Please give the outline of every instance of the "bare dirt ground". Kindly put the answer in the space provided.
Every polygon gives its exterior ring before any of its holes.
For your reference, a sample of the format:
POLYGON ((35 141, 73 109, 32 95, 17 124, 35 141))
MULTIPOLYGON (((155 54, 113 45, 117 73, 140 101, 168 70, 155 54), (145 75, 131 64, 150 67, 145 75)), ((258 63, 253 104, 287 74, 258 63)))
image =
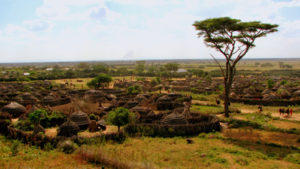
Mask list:
POLYGON ((295 112, 292 116, 280 115, 280 114, 276 112, 277 113, 272 113, 272 116, 275 117, 279 117, 280 119, 284 119, 294 121, 300 121, 300 114, 299 113, 295 114, 295 112))
POLYGON ((54 137, 52 138, 56 137, 57 133, 57 127, 53 127, 55 128, 51 128, 45 129, 45 135, 50 137, 54 137))
POLYGON ((242 108, 241 111, 243 113, 254 113, 255 111, 251 109, 242 108))

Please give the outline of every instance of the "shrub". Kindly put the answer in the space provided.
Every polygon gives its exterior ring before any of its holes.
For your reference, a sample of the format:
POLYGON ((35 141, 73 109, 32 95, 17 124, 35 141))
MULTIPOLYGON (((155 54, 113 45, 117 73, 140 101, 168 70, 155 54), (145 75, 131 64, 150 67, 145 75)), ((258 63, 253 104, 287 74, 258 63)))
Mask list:
POLYGON ((135 94, 139 94, 141 91, 141 90, 140 86, 136 85, 134 86, 132 86, 128 87, 127 92, 127 93, 131 95, 135 94))
POLYGON ((14 140, 12 146, 10 147, 12 155, 12 156, 16 156, 17 155, 19 151, 19 147, 20 143, 18 140, 14 140))
POLYGON ((98 120, 98 118, 95 114, 91 113, 93 114, 89 114, 90 121, 91 120, 98 120))
POLYGON ((45 151, 49 151, 53 149, 53 147, 51 143, 49 142, 44 145, 44 149, 45 151))
POLYGON ((34 125, 28 120, 20 120, 17 124, 16 123, 14 127, 21 130, 26 131, 32 131, 34 127, 34 125))
POLYGON ((67 154, 70 154, 74 152, 78 147, 77 145, 70 140, 66 140, 64 141, 58 145, 58 149, 63 152, 67 154))

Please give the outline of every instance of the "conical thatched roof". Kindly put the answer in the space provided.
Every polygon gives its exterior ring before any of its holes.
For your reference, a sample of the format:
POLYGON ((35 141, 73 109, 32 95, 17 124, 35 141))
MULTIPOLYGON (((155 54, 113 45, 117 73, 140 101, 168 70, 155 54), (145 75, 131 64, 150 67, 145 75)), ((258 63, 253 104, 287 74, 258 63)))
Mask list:
POLYGON ((133 99, 136 101, 140 103, 143 101, 146 101, 147 99, 144 95, 140 94, 138 95, 133 99))
POLYGON ((89 90, 85 92, 84 98, 89 101, 94 102, 98 102, 103 101, 104 97, 105 99, 105 95, 102 91, 96 90, 89 90))
POLYGON ((294 96, 300 96, 300 90, 298 90, 294 92, 293 95, 294 96))
POLYGON ((291 94, 290 93, 287 89, 281 88, 277 90, 278 95, 282 98, 285 98, 286 99, 291 97, 291 94))
POLYGON ((81 129, 86 129, 88 126, 90 121, 89 116, 85 113, 81 111, 77 111, 77 112, 72 113, 70 117, 70 120, 76 123, 80 128, 81 129))
POLYGON ((28 104, 33 104, 37 102, 38 100, 36 97, 31 94, 26 92, 26 94, 25 92, 22 96, 23 103, 28 104))
POLYGON ((26 108, 22 105, 16 102, 11 102, 11 103, 3 107, 2 110, 3 112, 7 112, 11 114, 13 118, 14 118, 18 117, 26 112, 26 108))
POLYGON ((54 96, 50 95, 46 96, 45 96, 42 101, 45 102, 54 102, 56 100, 54 96))
POLYGON ((265 89, 262 93, 262 95, 264 95, 272 93, 272 90, 268 89, 265 89))
POLYGON ((188 123, 187 120, 184 115, 176 113, 172 113, 164 117, 161 121, 162 124, 169 125, 187 124, 188 123))
POLYGON ((273 100, 280 99, 280 97, 279 97, 275 94, 274 93, 270 93, 270 94, 263 95, 263 100, 273 100))
POLYGON ((64 123, 60 126, 58 130, 58 134, 56 135, 60 136, 71 137, 75 135, 77 135, 77 134, 80 130, 79 126, 75 123, 70 120, 68 120, 68 121, 64 123))

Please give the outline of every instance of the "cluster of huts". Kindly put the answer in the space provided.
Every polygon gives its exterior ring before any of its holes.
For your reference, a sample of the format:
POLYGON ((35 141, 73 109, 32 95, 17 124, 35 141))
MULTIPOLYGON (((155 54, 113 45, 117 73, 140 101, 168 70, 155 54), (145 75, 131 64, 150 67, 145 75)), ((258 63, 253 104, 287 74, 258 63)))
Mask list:
MULTIPOLYGON (((125 107, 136 114, 136 124, 141 125, 152 125, 167 126, 186 127, 186 125, 195 124, 200 122, 202 117, 198 114, 194 114, 190 112, 192 97, 179 94, 172 93, 164 94, 129 94, 119 86, 119 89, 84 90, 73 90, 64 88, 64 86, 52 86, 52 84, 47 82, 35 82, 26 84, 18 83, 1 83, 0 86, 1 90, 0 94, 2 101, 1 110, 0 114, 7 113, 9 114, 11 118, 19 118, 20 121, 28 118, 28 114, 39 108, 51 110, 51 107, 72 104, 73 98, 78 98, 79 100, 83 100, 87 103, 97 103, 98 107, 91 112, 86 112, 76 107, 73 112, 65 112, 68 116, 67 120, 59 126, 57 134, 59 136, 65 136, 69 137, 77 134, 80 130, 84 130, 88 129, 92 132, 106 129, 106 124, 104 118, 108 112, 118 107, 125 107), (97 118, 91 120, 89 114, 93 113, 97 118)), ((219 124, 216 118, 209 118, 216 124, 219 124)), ((40 125, 37 132, 44 132, 40 125)), ((216 129, 220 127, 217 125, 216 129)))

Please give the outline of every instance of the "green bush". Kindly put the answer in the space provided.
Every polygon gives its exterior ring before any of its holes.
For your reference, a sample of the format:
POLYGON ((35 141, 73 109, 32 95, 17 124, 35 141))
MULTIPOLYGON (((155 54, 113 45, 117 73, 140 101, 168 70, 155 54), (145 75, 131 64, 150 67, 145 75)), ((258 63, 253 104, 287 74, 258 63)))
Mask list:
POLYGON ((53 147, 51 143, 49 142, 44 145, 44 149, 45 151, 49 151, 53 149, 53 147))
POLYGON ((15 127, 21 130, 28 131, 34 130, 33 129, 33 125, 39 123, 45 128, 55 127, 56 126, 61 125, 64 121, 65 123, 67 116, 60 112, 46 112, 48 111, 41 109, 39 109, 29 114, 29 116, 28 120, 21 120, 17 123, 15 127))
POLYGON ((127 92, 127 93, 131 95, 135 94, 139 94, 141 91, 141 90, 140 86, 136 85, 134 86, 132 86, 128 87, 127 92))
POLYGON ((29 114, 29 121, 34 124, 39 124, 40 122, 41 117, 45 117, 47 116, 47 112, 46 111, 42 109, 37 109, 39 110, 36 110, 33 112, 29 114))

